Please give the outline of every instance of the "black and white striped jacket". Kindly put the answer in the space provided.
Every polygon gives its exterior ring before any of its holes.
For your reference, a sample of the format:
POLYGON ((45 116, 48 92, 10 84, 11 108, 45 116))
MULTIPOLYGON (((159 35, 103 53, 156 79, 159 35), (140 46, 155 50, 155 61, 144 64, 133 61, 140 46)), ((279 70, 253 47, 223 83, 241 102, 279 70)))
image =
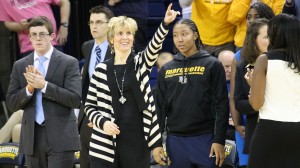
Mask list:
MULTIPOLYGON (((116 109, 114 101, 111 101, 115 99, 112 95, 114 91, 110 89, 110 80, 111 76, 110 64, 113 65, 113 61, 109 60, 102 63, 98 64, 91 80, 85 106, 85 111, 89 119, 93 124, 93 131, 90 144, 90 151, 89 153, 93 159, 110 162, 110 163, 114 162, 115 150, 116 143, 115 142, 116 136, 107 135, 103 130, 103 123, 108 120, 113 122, 115 121, 114 112, 116 109)), ((168 32, 168 27, 163 22, 154 35, 154 36, 148 45, 145 51, 141 52, 127 60, 127 65, 133 67, 131 72, 136 81, 135 83, 137 87, 132 91, 139 96, 136 100, 139 106, 139 110, 143 112, 143 127, 145 139, 148 144, 150 150, 161 145, 161 135, 156 113, 155 108, 154 101, 149 83, 149 75, 153 65, 157 59, 158 53, 162 46, 163 41, 168 32)))

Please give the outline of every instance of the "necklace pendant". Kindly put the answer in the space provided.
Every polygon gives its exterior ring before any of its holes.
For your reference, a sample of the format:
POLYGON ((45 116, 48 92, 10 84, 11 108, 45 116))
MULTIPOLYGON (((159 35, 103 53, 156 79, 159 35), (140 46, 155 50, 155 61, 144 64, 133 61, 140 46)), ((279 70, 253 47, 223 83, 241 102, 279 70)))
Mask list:
POLYGON ((126 98, 123 96, 121 96, 119 100, 121 104, 124 104, 126 102, 126 98))

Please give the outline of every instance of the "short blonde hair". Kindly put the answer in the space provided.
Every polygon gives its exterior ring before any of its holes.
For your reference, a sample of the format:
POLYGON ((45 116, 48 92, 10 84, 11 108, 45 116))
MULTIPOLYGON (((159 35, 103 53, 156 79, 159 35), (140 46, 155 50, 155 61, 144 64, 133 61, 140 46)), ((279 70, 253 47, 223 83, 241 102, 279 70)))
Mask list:
POLYGON ((112 47, 111 41, 114 37, 116 32, 121 29, 129 29, 132 34, 134 35, 138 28, 136 21, 134 19, 124 16, 117 16, 119 17, 114 17, 109 20, 109 22, 107 26, 106 32, 108 41, 111 47, 112 47))

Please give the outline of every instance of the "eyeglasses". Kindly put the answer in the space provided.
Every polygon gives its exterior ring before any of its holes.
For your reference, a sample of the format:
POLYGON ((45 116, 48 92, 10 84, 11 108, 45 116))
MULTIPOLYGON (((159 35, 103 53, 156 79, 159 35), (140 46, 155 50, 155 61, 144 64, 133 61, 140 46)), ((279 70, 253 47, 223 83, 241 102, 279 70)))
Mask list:
POLYGON ((96 24, 94 25, 99 26, 100 24, 100 26, 106 23, 109 23, 107 22, 102 21, 100 20, 96 20, 98 21, 93 22, 95 21, 89 21, 88 24, 90 26, 96 24))
POLYGON ((38 33, 33 33, 28 36, 33 39, 37 39, 38 37, 42 39, 43 39, 50 35, 50 33, 46 34, 48 33, 42 33, 36 34, 38 33))

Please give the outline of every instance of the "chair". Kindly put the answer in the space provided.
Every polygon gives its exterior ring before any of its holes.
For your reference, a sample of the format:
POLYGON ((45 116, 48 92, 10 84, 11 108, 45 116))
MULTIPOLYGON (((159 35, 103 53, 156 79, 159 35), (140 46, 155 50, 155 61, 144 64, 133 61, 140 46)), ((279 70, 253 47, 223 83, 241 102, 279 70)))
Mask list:
POLYGON ((223 164, 233 166, 235 165, 236 158, 237 152, 236 152, 237 150, 235 141, 230 140, 226 140, 225 145, 225 159, 223 164))
POLYGON ((12 165, 17 166, 20 168, 24 168, 25 162, 25 157, 23 154, 19 154, 19 145, 18 143, 8 142, 10 143, 6 143, 0 144, 0 165, 12 165))
POLYGON ((3 110, 7 121, 9 118, 9 116, 5 101, 5 97, 3 92, 1 82, 0 85, 0 99, 3 110))
POLYGON ((78 166, 80 163, 80 151, 78 151, 74 153, 74 157, 73 166, 75 168, 77 164, 78 166))

